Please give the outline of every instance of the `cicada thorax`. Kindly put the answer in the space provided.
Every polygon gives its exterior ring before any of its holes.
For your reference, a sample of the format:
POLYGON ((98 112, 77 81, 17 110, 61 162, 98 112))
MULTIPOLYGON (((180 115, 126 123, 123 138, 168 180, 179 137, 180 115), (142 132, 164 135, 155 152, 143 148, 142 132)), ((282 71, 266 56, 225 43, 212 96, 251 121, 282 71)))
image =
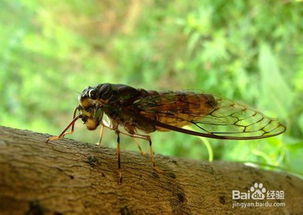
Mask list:
MULTIPOLYGON (((90 112, 85 114, 94 116, 91 112, 96 111, 93 109, 102 109, 103 112, 105 112, 112 122, 114 124, 128 125, 130 127, 130 122, 132 122, 132 115, 122 110, 124 108, 132 104, 136 99, 144 94, 148 94, 145 90, 137 89, 126 85, 118 84, 100 84, 96 86, 84 89, 79 98, 80 106, 83 107, 83 112, 90 112)), ((93 125, 87 128, 90 129, 95 129, 95 125, 100 125, 96 118, 92 117, 88 117, 88 121, 93 125)), ((131 125, 133 127, 136 125, 131 125)))
POLYGON ((86 107, 96 103, 105 104, 118 104, 124 106, 130 104, 140 96, 146 92, 145 90, 137 89, 134 88, 126 85, 118 84, 111 84, 105 83, 107 84, 100 84, 94 87, 89 87, 84 90, 83 91, 80 96, 80 104, 86 107))
MULTIPOLYGON (((153 97, 150 97, 146 104, 146 107, 141 107, 142 111, 140 111, 140 114, 146 117, 160 122, 178 127, 182 127, 188 125, 192 121, 200 119, 207 115, 217 107, 217 103, 213 95, 205 94, 200 94, 192 92, 159 92, 157 96, 155 96, 155 100, 153 100, 153 97)), ((167 129, 160 127, 156 126, 156 129, 160 131, 167 131, 167 129)))

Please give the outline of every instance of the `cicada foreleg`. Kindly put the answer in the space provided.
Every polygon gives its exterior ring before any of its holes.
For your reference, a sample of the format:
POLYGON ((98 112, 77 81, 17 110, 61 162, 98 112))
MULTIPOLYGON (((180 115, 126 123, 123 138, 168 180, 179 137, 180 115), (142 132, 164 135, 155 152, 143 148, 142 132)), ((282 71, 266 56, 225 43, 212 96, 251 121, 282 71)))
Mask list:
POLYGON ((78 119, 82 117, 82 115, 81 114, 77 116, 76 116, 78 109, 79 111, 79 106, 76 108, 75 109, 73 115, 73 119, 67 127, 62 131, 60 135, 56 136, 50 137, 47 139, 46 143, 52 140, 57 140, 62 138, 66 135, 68 134, 72 134, 74 131, 74 127, 75 123, 78 119), (69 132, 65 132, 70 128, 71 126, 71 130, 69 132))

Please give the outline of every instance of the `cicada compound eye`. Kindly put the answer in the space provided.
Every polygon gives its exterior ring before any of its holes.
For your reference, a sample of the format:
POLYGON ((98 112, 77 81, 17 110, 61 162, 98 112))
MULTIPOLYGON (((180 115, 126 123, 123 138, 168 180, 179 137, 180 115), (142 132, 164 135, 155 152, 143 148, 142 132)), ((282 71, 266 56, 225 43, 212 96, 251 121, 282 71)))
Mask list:
POLYGON ((88 92, 88 97, 92 99, 97 99, 97 91, 94 89, 90 89, 88 92))

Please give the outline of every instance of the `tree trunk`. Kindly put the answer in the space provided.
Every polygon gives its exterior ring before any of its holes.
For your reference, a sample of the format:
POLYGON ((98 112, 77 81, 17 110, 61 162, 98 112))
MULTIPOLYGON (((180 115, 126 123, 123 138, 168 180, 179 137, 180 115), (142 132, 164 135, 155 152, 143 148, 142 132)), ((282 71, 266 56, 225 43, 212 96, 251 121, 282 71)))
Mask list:
POLYGON ((123 180, 122 184, 118 184, 117 164, 115 150, 94 145, 86 144, 72 140, 64 139, 45 143, 48 135, 4 127, 0 127, 0 214, 129 214, 260 214, 303 214, 303 180, 287 174, 262 170, 236 163, 195 161, 157 155, 155 159, 159 171, 153 170, 149 157, 133 152, 121 152, 121 159, 123 180), (238 200, 239 192, 232 198, 232 190, 240 190, 242 198, 251 198, 238 200), (261 191, 261 199, 257 200, 251 196, 261 191), (274 191, 275 199, 269 199, 270 191, 274 191), (251 189, 255 182, 259 186, 251 189), (263 200, 262 194, 264 190, 263 200))

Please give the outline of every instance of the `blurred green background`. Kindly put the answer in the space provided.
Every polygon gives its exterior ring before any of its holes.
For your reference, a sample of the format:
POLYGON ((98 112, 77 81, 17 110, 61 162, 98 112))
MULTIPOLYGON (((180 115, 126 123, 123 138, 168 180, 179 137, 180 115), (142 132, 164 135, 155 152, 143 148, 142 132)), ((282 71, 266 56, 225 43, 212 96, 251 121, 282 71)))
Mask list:
MULTIPOLYGON (((290 172, 303 175, 303 20, 303 2, 282 0, 262 1, 251 0, 243 1, 207 0, 177 1, 139 0, 122 1, 72 0, 67 1, 51 0, 0 0, 0 121, 1 125, 58 135, 71 119, 73 110, 78 103, 77 97, 84 88, 105 82, 126 84, 136 87, 158 90, 199 90, 245 103, 257 108, 269 116, 281 119, 288 127, 287 133, 276 137, 254 141, 231 141, 204 139, 174 132, 156 133, 152 134, 155 153, 207 160, 212 158, 208 151, 212 148, 214 160, 251 161, 282 167, 290 172)), ((67 137, 91 143, 98 142, 98 131, 90 132, 79 122, 76 127, 76 133, 67 137)), ((122 149, 138 150, 136 146, 130 138, 122 137, 122 149)), ((112 132, 106 131, 103 144, 112 147, 116 146, 112 132)), ((142 141, 141 146, 148 145, 142 141)))

